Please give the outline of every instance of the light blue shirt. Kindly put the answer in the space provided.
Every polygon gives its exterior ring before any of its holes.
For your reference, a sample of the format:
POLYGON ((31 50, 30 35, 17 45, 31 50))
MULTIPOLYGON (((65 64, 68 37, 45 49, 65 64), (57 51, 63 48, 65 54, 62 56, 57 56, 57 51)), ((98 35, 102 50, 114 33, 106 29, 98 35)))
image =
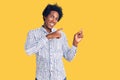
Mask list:
MULTIPOLYGON (((27 54, 30 55, 34 53, 36 54, 36 78, 39 80, 64 80, 64 79, 66 76, 63 63, 62 60, 62 58, 63 56, 66 60, 71 61, 75 55, 76 53, 76 48, 77 47, 73 46, 70 48, 69 48, 67 40, 65 35, 61 30, 61 38, 59 39, 50 39, 48 40, 46 36, 48 34, 49 34, 44 27, 40 27, 40 28, 33 30, 29 31, 27 38, 26 44, 25 45, 25 49, 27 54)), ((53 27, 52 32, 56 31, 53 27)))

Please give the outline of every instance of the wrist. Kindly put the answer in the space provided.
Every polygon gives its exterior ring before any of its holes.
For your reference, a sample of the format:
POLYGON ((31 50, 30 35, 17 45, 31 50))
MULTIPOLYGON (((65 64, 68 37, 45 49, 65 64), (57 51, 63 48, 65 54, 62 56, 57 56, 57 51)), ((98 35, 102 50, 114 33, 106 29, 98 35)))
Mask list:
POLYGON ((75 41, 73 41, 73 44, 76 48, 78 45, 79 44, 75 41))
POLYGON ((52 36, 49 34, 45 36, 49 39, 52 39, 52 36))

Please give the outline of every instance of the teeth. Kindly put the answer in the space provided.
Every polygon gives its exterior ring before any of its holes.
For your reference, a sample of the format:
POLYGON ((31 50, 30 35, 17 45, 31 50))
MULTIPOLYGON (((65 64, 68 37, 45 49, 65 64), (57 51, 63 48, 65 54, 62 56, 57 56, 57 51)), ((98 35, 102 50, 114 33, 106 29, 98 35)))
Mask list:
POLYGON ((52 26, 55 24, 51 23, 49 24, 52 26))

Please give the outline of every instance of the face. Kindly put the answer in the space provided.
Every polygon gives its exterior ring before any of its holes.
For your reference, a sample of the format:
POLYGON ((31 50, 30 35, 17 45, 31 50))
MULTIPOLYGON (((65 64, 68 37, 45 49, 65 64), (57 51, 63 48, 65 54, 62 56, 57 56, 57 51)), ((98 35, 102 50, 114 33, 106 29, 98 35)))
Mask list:
POLYGON ((59 17, 59 16, 58 12, 54 11, 51 11, 49 15, 46 17, 44 17, 45 21, 44 24, 47 29, 51 30, 55 25, 58 21, 59 17))

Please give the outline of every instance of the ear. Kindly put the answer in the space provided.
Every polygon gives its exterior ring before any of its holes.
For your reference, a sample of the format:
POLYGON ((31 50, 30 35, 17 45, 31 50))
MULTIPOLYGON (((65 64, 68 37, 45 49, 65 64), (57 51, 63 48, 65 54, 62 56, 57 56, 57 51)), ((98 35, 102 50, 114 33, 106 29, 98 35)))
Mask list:
POLYGON ((44 22, 46 18, 44 15, 43 18, 44 22))

